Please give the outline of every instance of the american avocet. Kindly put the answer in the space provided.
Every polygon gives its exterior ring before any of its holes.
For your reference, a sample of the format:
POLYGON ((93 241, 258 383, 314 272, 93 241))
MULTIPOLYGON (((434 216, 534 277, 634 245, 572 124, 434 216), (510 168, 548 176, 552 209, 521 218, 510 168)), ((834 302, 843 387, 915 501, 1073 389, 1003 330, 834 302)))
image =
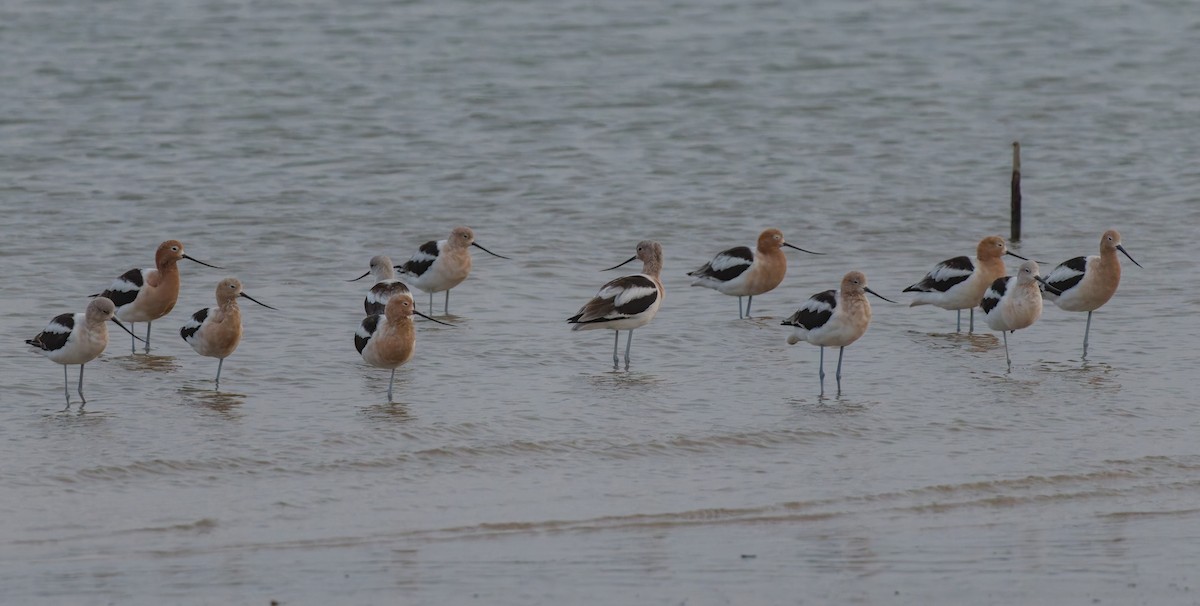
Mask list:
POLYGON ((108 340, 106 322, 110 320, 132 334, 115 316, 116 308, 112 301, 104 297, 97 297, 91 301, 83 313, 65 313, 53 318, 41 333, 25 342, 52 361, 64 365, 64 390, 68 407, 70 403, 67 370, 67 365, 78 364, 80 368, 78 391, 81 401, 86 405, 86 400, 82 391, 84 365, 99 356, 105 350, 108 340))
POLYGON ((361 276, 351 281, 356 281, 372 274, 377 281, 369 290, 364 300, 364 309, 367 315, 383 314, 388 300, 393 296, 399 294, 407 294, 411 296, 409 288, 402 281, 395 279, 394 266, 391 259, 384 255, 378 255, 371 258, 369 270, 361 276))
POLYGON ((215 389, 219 391, 219 380, 224 359, 233 353, 239 344, 242 333, 241 317, 237 299, 242 297, 270 309, 276 309, 253 298, 243 292, 241 282, 233 277, 221 280, 216 287, 216 298, 217 306, 198 310, 180 330, 180 336, 200 355, 219 359, 218 368, 215 381, 215 389))
MULTIPOLYGON (((108 289, 98 295, 108 298, 117 306, 116 318, 129 322, 132 331, 136 322, 147 322, 147 335, 145 339, 145 352, 149 352, 151 322, 163 317, 171 311, 177 302, 180 286, 180 280, 177 262, 183 258, 208 267, 220 268, 198 260, 185 254, 183 244, 176 240, 168 240, 158 246, 155 256, 155 269, 131 269, 116 279, 108 289)), ((131 352, 136 351, 136 344, 131 339, 131 352)))
POLYGON ((658 311, 665 296, 665 291, 660 279, 663 254, 661 245, 655 241, 645 240, 638 243, 635 256, 605 271, 613 270, 639 258, 643 263, 643 271, 639 274, 623 276, 610 281, 572 317, 568 318, 567 322, 573 324, 572 331, 608 328, 614 330, 614 369, 620 366, 617 352, 620 330, 628 330, 625 355, 625 369, 629 368, 632 331, 649 323, 658 311))
POLYGON ((389 403, 392 399, 395 370, 412 359, 415 343, 415 331, 412 320, 414 314, 441 324, 451 325, 426 316, 415 310, 414 301, 410 294, 397 294, 389 299, 385 306, 385 313, 370 315, 363 320, 355 334, 355 345, 365 362, 373 366, 392 370, 387 394, 389 403))
POLYGON ((929 304, 948 310, 957 310, 956 332, 961 332, 961 309, 970 309, 969 333, 974 331, 974 308, 979 305, 988 287, 997 279, 1005 276, 1007 271, 1001 257, 1007 255, 1026 260, 1022 257, 1008 250, 1005 240, 999 236, 990 236, 982 239, 977 246, 976 258, 974 262, 967 256, 954 257, 938 263, 921 281, 906 288, 903 292, 917 292, 909 307, 929 304))
POLYGON ((420 246, 418 252, 402 265, 394 266, 403 274, 411 277, 409 283, 419 289, 428 293, 430 297, 430 314, 433 314, 433 293, 445 291, 444 314, 448 314, 448 304, 449 290, 463 282, 470 273, 472 263, 469 247, 473 246, 493 256, 505 259, 509 258, 490 251, 477 243, 473 232, 469 227, 461 226, 453 229, 448 239, 428 242, 420 246))
POLYGON ((721 252, 703 266, 687 274, 696 278, 690 285, 710 288, 727 295, 737 296, 739 300, 739 318, 749 317, 753 296, 766 293, 777 287, 785 277, 787 266, 786 257, 782 250, 784 246, 812 254, 823 254, 809 251, 787 243, 781 230, 771 228, 763 231, 759 236, 754 250, 744 246, 734 247, 721 252), (749 297, 743 316, 741 299, 744 295, 749 297))
POLYGON ((1019 268, 1016 276, 997 278, 987 290, 980 304, 990 328, 1003 333, 1008 370, 1011 371, 1011 363, 1007 343, 1007 333, 1028 327, 1035 323, 1040 316, 1043 305, 1041 290, 1039 283, 1046 286, 1047 292, 1055 292, 1054 287, 1046 285, 1046 281, 1039 275, 1039 266, 1035 261, 1027 260, 1019 268))
POLYGON ((1045 281, 1063 294, 1057 295, 1049 291, 1046 297, 1061 309, 1068 311, 1084 311, 1088 313, 1083 346, 1083 357, 1086 359, 1092 312, 1107 303, 1117 290, 1121 275, 1120 263, 1115 251, 1120 251, 1136 265, 1141 267, 1122 246, 1120 234, 1115 230, 1108 230, 1101 236, 1099 256, 1075 257, 1062 263, 1049 273, 1045 281))
POLYGON ((868 288, 865 274, 859 271, 850 271, 843 277, 839 290, 828 290, 815 294, 793 314, 780 324, 796 327, 786 341, 791 345, 803 340, 820 347, 819 374, 821 394, 824 394, 823 352, 826 346, 839 347, 839 356, 836 377, 839 394, 841 390, 841 373, 844 348, 857 340, 866 332, 872 316, 871 307, 864 293, 869 293, 886 301, 895 303, 868 288))

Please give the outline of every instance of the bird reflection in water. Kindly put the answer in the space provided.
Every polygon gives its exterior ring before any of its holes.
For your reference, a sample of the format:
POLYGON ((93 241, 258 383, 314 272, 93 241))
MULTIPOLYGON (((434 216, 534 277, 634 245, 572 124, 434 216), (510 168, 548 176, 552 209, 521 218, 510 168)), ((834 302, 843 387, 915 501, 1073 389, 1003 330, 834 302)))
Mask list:
POLYGON ((125 370, 135 372, 151 372, 170 373, 182 368, 174 356, 159 356, 146 354, 148 355, 113 358, 111 360, 125 370))
POLYGON ((196 406, 206 408, 230 418, 240 417, 240 408, 245 403, 246 395, 228 392, 217 392, 205 389, 183 388, 179 391, 184 395, 184 403, 190 406, 196 406))
POLYGON ((360 413, 369 420, 377 422, 396 423, 405 423, 416 420, 416 417, 412 415, 410 407, 407 403, 395 402, 390 403, 384 403, 367 405, 360 408, 360 413))

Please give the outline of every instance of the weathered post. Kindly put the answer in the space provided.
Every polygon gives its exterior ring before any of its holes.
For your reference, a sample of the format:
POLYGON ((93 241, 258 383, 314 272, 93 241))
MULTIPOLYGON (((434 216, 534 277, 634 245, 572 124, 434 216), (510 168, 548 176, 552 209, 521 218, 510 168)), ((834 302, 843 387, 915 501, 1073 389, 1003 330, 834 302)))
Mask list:
POLYGON ((1011 181, 1011 233, 1010 241, 1015 242, 1019 241, 1021 236, 1021 206, 1022 198, 1020 186, 1020 145, 1017 140, 1012 143, 1013 151, 1013 165, 1011 181))

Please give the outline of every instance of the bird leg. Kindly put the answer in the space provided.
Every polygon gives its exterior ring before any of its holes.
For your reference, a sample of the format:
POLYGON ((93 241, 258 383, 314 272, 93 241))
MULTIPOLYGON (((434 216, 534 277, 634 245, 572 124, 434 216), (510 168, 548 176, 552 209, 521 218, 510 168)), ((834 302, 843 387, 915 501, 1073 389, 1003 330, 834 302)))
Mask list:
POLYGON ((844 346, 839 348, 839 355, 837 369, 836 371, 837 389, 839 396, 841 392, 842 363, 844 352, 844 346))
POLYGON ((625 370, 628 371, 630 363, 630 352, 632 337, 633 330, 632 329, 628 331, 627 340, 627 345, 625 355, 625 370))
POLYGON ((1003 334, 1006 355, 1006 359, 1008 371, 1011 373, 1011 359, 1009 353, 1007 342, 1007 331, 1002 331, 1002 336, 1003 334))
POLYGON ((819 368, 820 390, 820 395, 824 396, 824 390, 823 383, 825 375, 823 368, 823 362, 824 346, 821 346, 819 356, 819 368))
POLYGON ((80 366, 80 374, 78 386, 77 390, 82 402, 80 409, 87 403, 86 399, 83 394, 82 388, 83 382, 84 366, 82 363, 80 366))
POLYGON ((613 352, 614 370, 619 369, 618 346, 619 342, 619 330, 614 330, 614 354, 613 352))
POLYGON ((1086 326, 1085 329, 1085 335, 1083 345, 1083 350, 1082 359, 1086 359, 1088 346, 1088 341, 1090 330, 1090 324, 1092 317, 1092 313, 1090 310, 1088 313, 1086 326))

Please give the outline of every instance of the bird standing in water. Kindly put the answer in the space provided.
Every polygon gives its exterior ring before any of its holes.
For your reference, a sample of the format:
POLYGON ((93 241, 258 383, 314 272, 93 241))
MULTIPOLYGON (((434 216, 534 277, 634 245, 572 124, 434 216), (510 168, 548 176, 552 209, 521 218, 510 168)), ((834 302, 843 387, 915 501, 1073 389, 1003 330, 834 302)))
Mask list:
POLYGON ((505 259, 509 258, 490 251, 477 243, 473 232, 469 227, 461 226, 453 229, 449 237, 444 240, 426 242, 408 261, 395 267, 401 274, 409 277, 409 284, 430 294, 430 314, 433 314, 433 293, 445 291, 444 314, 448 314, 448 303, 449 291, 464 281, 471 271, 472 263, 469 247, 473 246, 493 256, 505 259))
POLYGON ((139 339, 115 317, 116 307, 112 301, 105 297, 97 297, 91 301, 83 313, 68 313, 57 316, 33 339, 26 340, 27 344, 52 361, 64 365, 64 388, 67 406, 70 406, 67 365, 78 364, 80 368, 78 393, 82 402, 81 407, 87 403, 82 390, 84 365, 99 356, 107 346, 108 338, 106 323, 111 320, 135 338, 139 339))
POLYGON ((614 330, 614 350, 613 355, 614 369, 619 368, 618 349, 620 330, 628 330, 625 357, 625 369, 629 369, 631 344, 633 330, 646 325, 654 318, 665 296, 665 290, 660 279, 663 255, 662 247, 657 241, 645 240, 637 245, 636 254, 628 260, 603 271, 613 270, 637 259, 643 260, 643 271, 639 274, 623 276, 610 281, 603 286, 596 295, 567 320, 575 331, 606 328, 614 330))
POLYGON ((412 319, 414 314, 441 324, 451 325, 426 316, 415 310, 414 300, 409 294, 397 294, 387 301, 384 315, 371 315, 363 320, 355 334, 355 346, 365 362, 373 366, 392 370, 387 395, 389 404, 392 400, 393 388, 396 369, 408 362, 413 356, 415 345, 415 330, 412 319))
MULTIPOLYGON (((162 318, 172 311, 178 299, 180 287, 180 278, 177 261, 186 259, 208 267, 219 268, 184 254, 184 246, 177 240, 169 240, 160 244, 155 253, 155 269, 131 269, 116 279, 109 288, 98 295, 109 299, 117 306, 116 318, 130 323, 131 332, 136 322, 146 322, 145 354, 150 352, 150 334, 152 321, 162 318)), ((131 339, 131 353, 136 352, 136 344, 131 339)))
POLYGON ((865 274, 859 271, 851 271, 844 275, 838 290, 828 290, 815 294, 793 314, 780 324, 794 326, 793 334, 786 339, 789 344, 805 341, 820 347, 819 376, 821 396, 824 392, 823 352, 826 346, 839 347, 839 356, 836 377, 838 394, 841 390, 842 363, 845 347, 855 342, 866 332, 872 317, 871 305, 864 294, 869 293, 886 301, 895 303, 868 288, 865 274))
POLYGON ((744 246, 734 247, 721 252, 700 268, 686 274, 695 278, 691 285, 713 289, 724 294, 739 297, 739 318, 749 318, 753 297, 771 291, 781 283, 786 274, 787 260, 782 248, 787 247, 811 254, 823 254, 809 251, 787 243, 781 230, 771 228, 763 231, 759 236, 754 250, 744 246), (748 296, 744 314, 741 301, 742 296, 748 296))
POLYGON ((1023 263, 1015 276, 996 279, 986 293, 981 303, 989 327, 994 330, 1001 331, 1004 339, 1008 371, 1011 372, 1011 362, 1007 342, 1007 334, 1030 326, 1036 322, 1041 314, 1043 306, 1042 292, 1039 284, 1045 286, 1048 292, 1058 292, 1054 287, 1046 285, 1045 281, 1039 274, 1039 265, 1034 261, 1030 260, 1023 263))
POLYGON ((1087 311, 1087 318, 1082 356, 1086 360, 1092 313, 1110 300, 1117 290, 1121 275, 1120 261, 1116 253, 1118 250, 1137 266, 1141 267, 1122 246, 1120 234, 1115 230, 1107 230, 1101 237, 1099 255, 1075 257, 1058 265, 1046 278, 1046 282, 1062 294, 1058 296, 1048 289, 1046 298, 1065 311, 1087 311))
POLYGON ((970 309, 969 333, 974 331, 974 308, 979 305, 988 287, 997 279, 1005 276, 1007 271, 1002 259, 1005 254, 1023 260, 1027 259, 1008 250, 1005 240, 999 236, 988 236, 978 242, 975 262, 965 256, 954 257, 938 263, 922 280, 908 287, 903 291, 917 293, 909 307, 930 304, 944 309, 957 311, 956 332, 961 332, 961 309, 970 309))
POLYGON ((231 277, 223 280, 216 287, 216 306, 198 310, 180 330, 180 336, 200 355, 219 359, 214 388, 219 391, 219 381, 224 359, 233 353, 239 344, 242 334, 242 325, 238 298, 245 298, 259 305, 274 310, 275 308, 260 302, 243 292, 241 281, 231 277))

